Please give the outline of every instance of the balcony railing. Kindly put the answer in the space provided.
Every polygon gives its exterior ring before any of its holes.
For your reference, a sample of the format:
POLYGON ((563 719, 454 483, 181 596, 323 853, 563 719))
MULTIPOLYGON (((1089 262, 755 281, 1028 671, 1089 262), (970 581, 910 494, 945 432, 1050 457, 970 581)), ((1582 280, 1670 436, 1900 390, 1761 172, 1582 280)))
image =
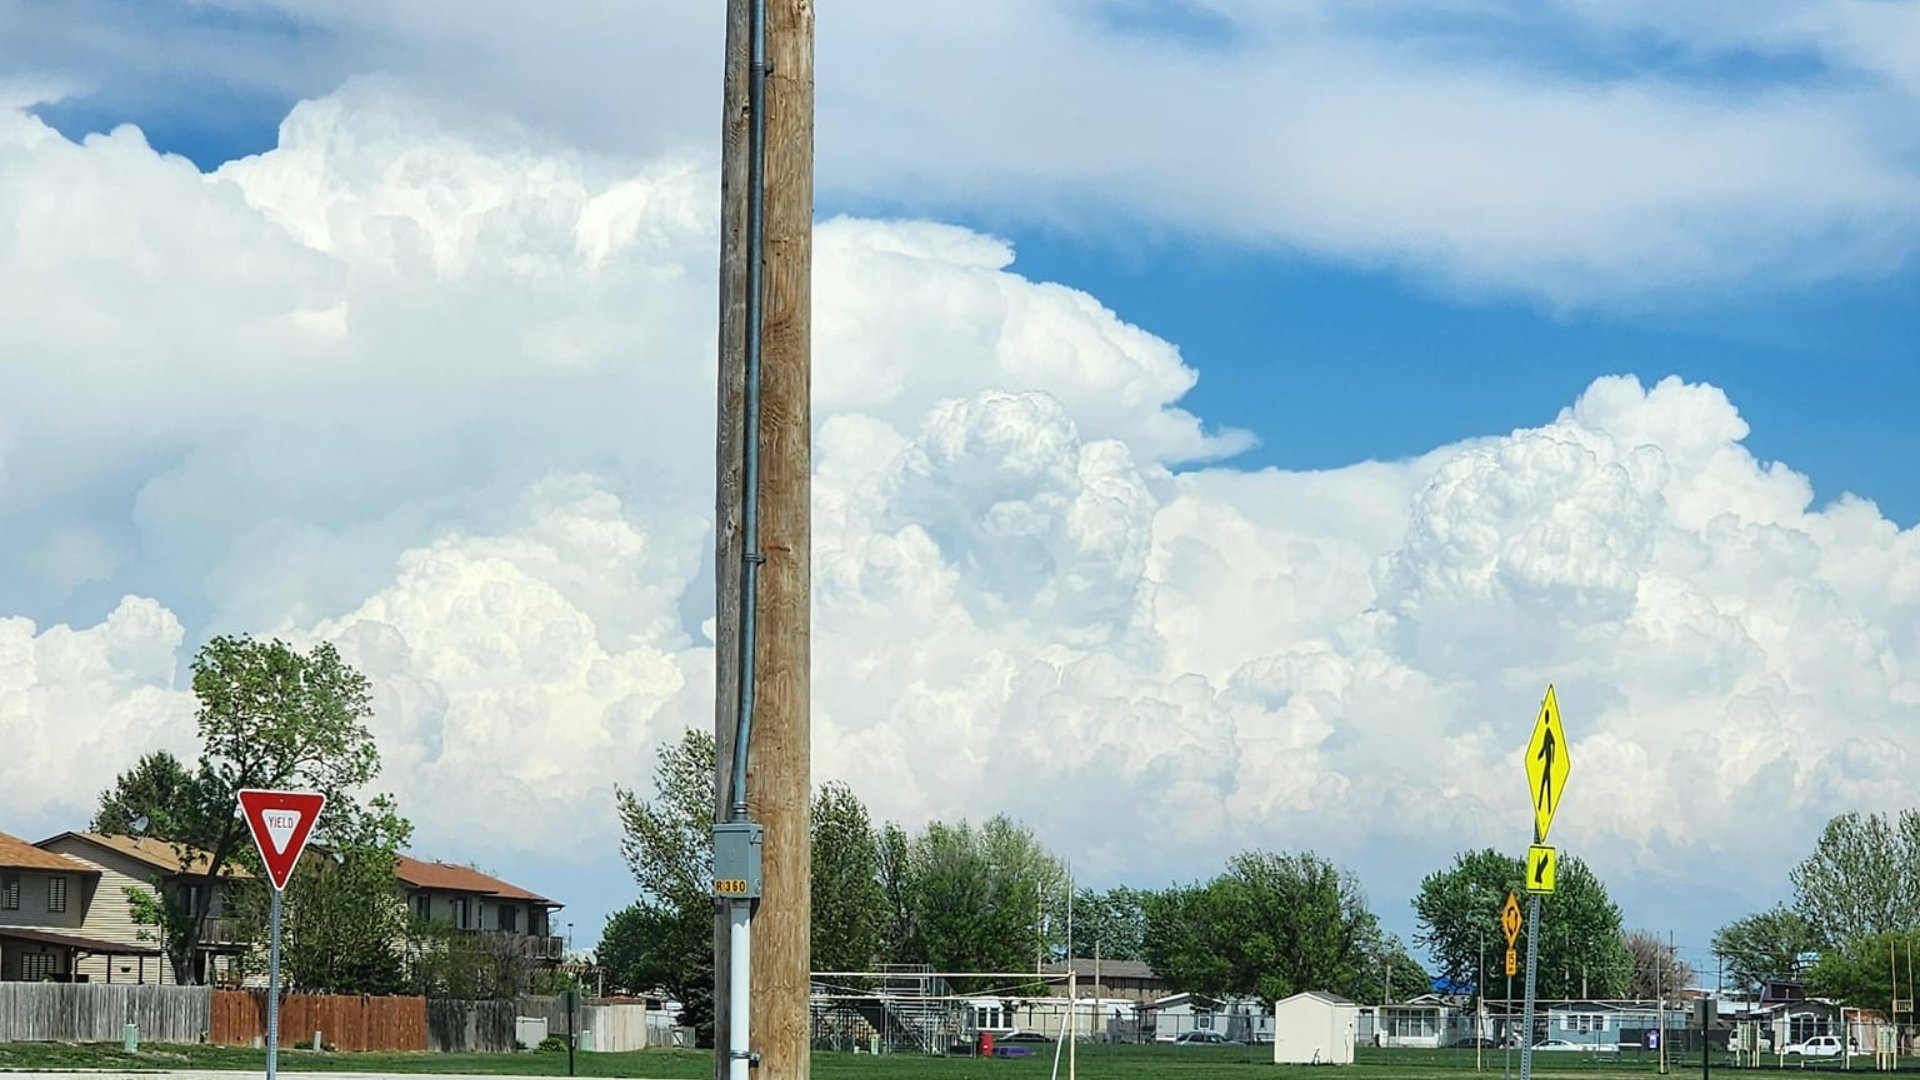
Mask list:
POLYGON ((490 930, 477 930, 462 928, 462 932, 481 935, 490 947, 502 953, 530 960, 558 962, 564 958, 564 939, 557 936, 534 935, 508 931, 490 930))
POLYGON ((219 945, 252 944, 252 938, 248 935, 246 924, 241 920, 223 917, 208 917, 202 925, 200 940, 201 945, 219 945))

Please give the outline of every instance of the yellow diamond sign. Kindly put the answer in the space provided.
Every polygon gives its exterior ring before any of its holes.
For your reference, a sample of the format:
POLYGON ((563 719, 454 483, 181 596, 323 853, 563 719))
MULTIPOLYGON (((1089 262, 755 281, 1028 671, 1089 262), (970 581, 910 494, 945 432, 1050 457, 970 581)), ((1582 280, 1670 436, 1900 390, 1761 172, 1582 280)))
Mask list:
POLYGON ((1549 685, 1527 749, 1525 763, 1536 820, 1535 842, 1541 844, 1546 842, 1551 824, 1559 805, 1570 765, 1567 741, 1561 721, 1554 688, 1549 685))
POLYGON ((1516 896, 1510 891, 1507 895, 1501 914, 1501 924, 1509 949, 1513 948, 1522 924, 1522 917, 1516 896))

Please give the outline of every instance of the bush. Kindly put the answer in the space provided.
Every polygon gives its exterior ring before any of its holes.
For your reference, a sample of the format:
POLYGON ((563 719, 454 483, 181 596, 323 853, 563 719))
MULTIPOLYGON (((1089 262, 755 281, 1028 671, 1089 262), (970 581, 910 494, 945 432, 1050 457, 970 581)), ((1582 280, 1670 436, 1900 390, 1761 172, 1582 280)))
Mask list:
POLYGON ((549 1036, 542 1039, 538 1046, 538 1050, 542 1052, 564 1052, 567 1048, 565 1040, 557 1036, 549 1036))

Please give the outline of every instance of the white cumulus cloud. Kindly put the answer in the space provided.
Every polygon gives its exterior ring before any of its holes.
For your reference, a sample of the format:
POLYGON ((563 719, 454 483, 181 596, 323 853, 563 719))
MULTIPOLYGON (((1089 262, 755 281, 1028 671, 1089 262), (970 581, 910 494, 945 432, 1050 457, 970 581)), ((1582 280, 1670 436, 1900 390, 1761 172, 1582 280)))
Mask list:
MULTIPOLYGON (((1384 910, 1460 846, 1517 841, 1527 825, 1519 750, 1547 682, 1558 685, 1576 763, 1557 837, 1612 876, 1630 905, 1637 884, 1776 858, 1836 810, 1911 802, 1907 746, 1920 701, 1920 540, 1856 498, 1816 507, 1804 476, 1752 457, 1737 407, 1710 385, 1600 379, 1555 417, 1404 460, 1307 473, 1232 466, 1246 435, 1214 430, 1178 404, 1197 376, 1176 351, 1079 292, 1023 278, 1004 243, 949 225, 842 218, 821 225, 817 253, 814 642, 816 777, 848 779, 882 817, 1020 815, 1088 874, 1151 885, 1212 870, 1236 846, 1315 847, 1360 869, 1384 910)), ((646 783, 656 748, 710 718, 713 173, 685 158, 618 161, 362 88, 295 109, 275 150, 204 176, 126 130, 75 145, 19 112, 0 113, 0 204, 93 207, 0 228, 0 275, 32 282, 30 295, 0 294, 0 524, 33 558, 0 567, 0 816, 14 833, 79 824, 98 789, 145 748, 191 746, 192 703, 181 674, 195 642, 216 631, 331 638, 374 679, 386 775, 429 850, 502 868, 555 852, 584 869, 557 885, 583 917, 621 903, 611 787, 646 783)))

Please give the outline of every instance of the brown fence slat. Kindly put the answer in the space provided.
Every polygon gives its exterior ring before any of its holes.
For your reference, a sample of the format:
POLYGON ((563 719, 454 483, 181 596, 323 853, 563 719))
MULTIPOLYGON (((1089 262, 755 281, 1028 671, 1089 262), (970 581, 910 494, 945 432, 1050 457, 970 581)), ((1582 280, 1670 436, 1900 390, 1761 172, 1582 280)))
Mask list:
MULTIPOLYGON (((417 997, 381 997, 289 994, 281 1000, 279 1042, 283 1048, 312 1039, 313 1032, 320 1031, 323 1042, 343 1051, 420 1051, 428 1049, 426 999, 417 997)), ((210 1041, 224 1045, 251 1045, 256 1038, 264 1041, 266 1030, 266 992, 261 990, 216 992, 210 1041)))

